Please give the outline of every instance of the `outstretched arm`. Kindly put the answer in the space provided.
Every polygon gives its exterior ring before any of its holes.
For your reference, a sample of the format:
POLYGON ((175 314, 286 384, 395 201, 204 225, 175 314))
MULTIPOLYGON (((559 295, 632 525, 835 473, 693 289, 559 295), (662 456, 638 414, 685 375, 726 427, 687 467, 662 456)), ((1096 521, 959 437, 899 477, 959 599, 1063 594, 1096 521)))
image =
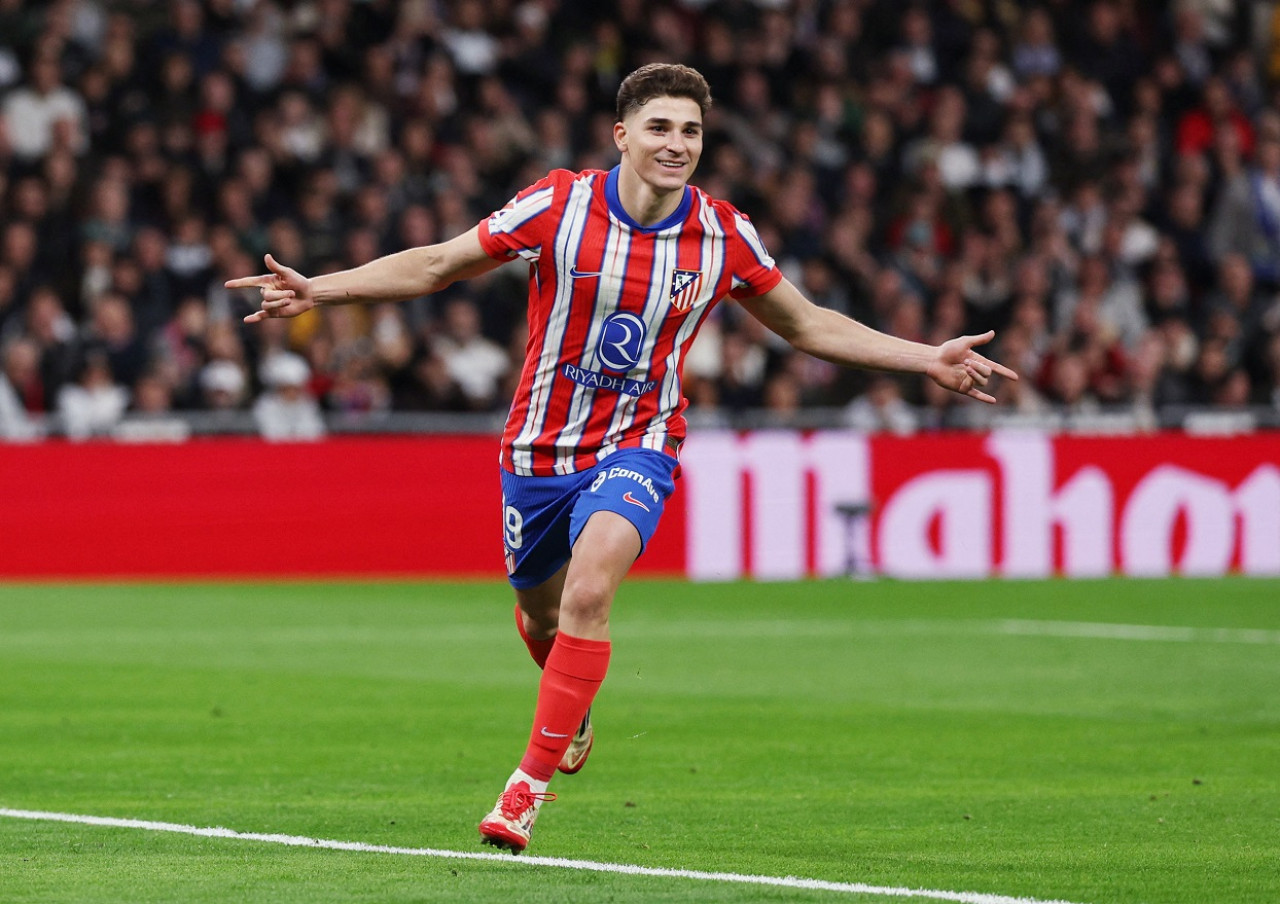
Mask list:
POLYGON ((1014 371, 977 353, 973 347, 992 340, 994 332, 952 339, 938 346, 926 345, 882 333, 832 310, 816 306, 787 280, 783 279, 775 288, 761 295, 740 300, 745 310, 800 351, 843 366, 925 374, 946 389, 989 403, 995 403, 995 398, 983 391, 993 373, 1015 380, 1019 378, 1014 371))
POLYGON ((226 288, 258 288, 261 293, 261 308, 243 319, 250 324, 268 318, 296 316, 320 304, 376 303, 401 301, 436 292, 456 281, 471 278, 493 269, 502 263, 483 252, 476 227, 450 240, 434 245, 412 248, 382 257, 356 268, 309 278, 278 262, 269 254, 264 257, 269 273, 229 280, 224 283, 226 288))

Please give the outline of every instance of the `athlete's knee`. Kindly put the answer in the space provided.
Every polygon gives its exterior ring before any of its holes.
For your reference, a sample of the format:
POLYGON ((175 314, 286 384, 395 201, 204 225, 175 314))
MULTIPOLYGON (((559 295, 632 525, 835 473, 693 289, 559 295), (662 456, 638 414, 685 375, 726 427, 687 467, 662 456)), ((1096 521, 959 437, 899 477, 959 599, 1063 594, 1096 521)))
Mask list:
POLYGON ((561 619, 576 625, 587 624, 599 625, 607 622, 616 588, 606 575, 599 574, 577 576, 567 584, 561 603, 561 619))
POLYGON ((531 637, 538 640, 546 639, 555 635, 559 622, 559 605, 531 609, 526 607, 522 600, 521 609, 524 630, 531 637))

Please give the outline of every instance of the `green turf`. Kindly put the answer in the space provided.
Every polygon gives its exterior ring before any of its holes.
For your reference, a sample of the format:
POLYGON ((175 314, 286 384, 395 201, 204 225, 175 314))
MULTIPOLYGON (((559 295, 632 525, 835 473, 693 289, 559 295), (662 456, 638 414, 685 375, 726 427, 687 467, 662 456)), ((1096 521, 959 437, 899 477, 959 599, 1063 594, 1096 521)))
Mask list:
MULTIPOLYGON (((544 808, 530 853, 610 862, 1118 904, 1271 904, 1280 896, 1280 582, 1179 580, 946 584, 875 582, 707 585, 628 583, 615 608, 613 668, 596 705, 598 744, 586 771, 554 783, 562 799, 544 808), (1001 634, 1001 619, 1258 629, 1264 634, 1196 635, 1186 642, 1001 634)), ((475 828, 524 746, 537 677, 512 628, 509 590, 497 584, 0 585, 0 807, 144 819, 413 847, 479 851, 475 828)), ((0 902, 710 902, 903 900, 885 897, 573 872, 512 864, 311 850, 128 830, 0 819, 0 902)))

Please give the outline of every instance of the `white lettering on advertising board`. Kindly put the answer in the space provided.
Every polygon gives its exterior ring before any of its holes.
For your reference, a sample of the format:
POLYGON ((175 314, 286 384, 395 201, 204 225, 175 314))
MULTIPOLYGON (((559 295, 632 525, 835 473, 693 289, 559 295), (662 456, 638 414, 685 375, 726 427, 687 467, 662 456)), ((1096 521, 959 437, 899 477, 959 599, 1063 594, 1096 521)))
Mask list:
MULTIPOLYGON (((881 573, 902 578, 956 578, 1130 575, 1221 575, 1236 566, 1244 574, 1280 574, 1280 467, 1264 460, 1234 487, 1214 476, 1169 463, 1156 464, 1120 499, 1103 460, 1081 466, 1057 485, 1054 438, 1040 433, 1003 432, 989 435, 982 446, 992 465, 986 468, 929 468, 897 487, 887 499, 875 500, 874 531, 847 532, 848 525, 836 512, 837 504, 870 500, 874 473, 873 444, 858 433, 763 431, 751 433, 707 432, 690 439, 682 456, 687 494, 688 571, 694 579, 731 579, 745 575, 772 580, 840 574, 850 555, 864 564, 874 560, 881 573)), ((921 438, 921 461, 931 461, 928 438, 921 438)))

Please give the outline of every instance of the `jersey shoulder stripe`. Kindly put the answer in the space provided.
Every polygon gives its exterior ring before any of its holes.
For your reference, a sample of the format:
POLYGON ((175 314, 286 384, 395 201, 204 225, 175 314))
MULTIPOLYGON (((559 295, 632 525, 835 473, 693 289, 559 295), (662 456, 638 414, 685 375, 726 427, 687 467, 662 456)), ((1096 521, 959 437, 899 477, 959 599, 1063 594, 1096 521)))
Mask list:
POLYGON ((583 181, 592 182, 599 171, 584 171, 579 173, 558 169, 522 190, 505 205, 481 222, 479 232, 482 245, 487 254, 497 259, 509 259, 518 256, 530 261, 536 261, 556 229, 574 184, 583 181))
POLYGON ((704 224, 714 223, 719 231, 725 246, 726 264, 731 274, 729 293, 732 297, 741 299, 762 294, 774 288, 783 278, 773 258, 766 249, 749 217, 728 202, 712 198, 702 193, 702 199, 706 206, 703 218, 704 224))

